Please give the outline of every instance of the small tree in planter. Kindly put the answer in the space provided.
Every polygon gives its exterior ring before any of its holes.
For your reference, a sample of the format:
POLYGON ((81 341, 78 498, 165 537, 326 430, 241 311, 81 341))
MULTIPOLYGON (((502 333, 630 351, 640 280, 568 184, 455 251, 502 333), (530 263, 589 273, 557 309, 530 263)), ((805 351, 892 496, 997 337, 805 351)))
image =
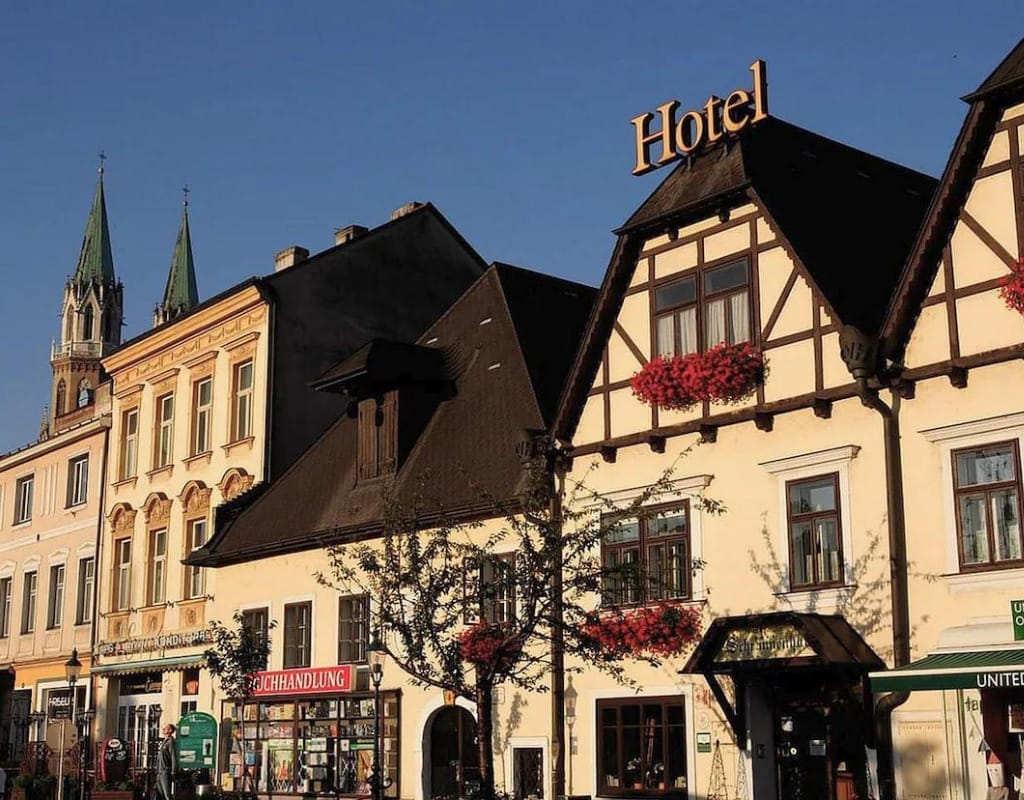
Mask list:
POLYGON ((266 669, 271 645, 269 631, 276 626, 276 621, 269 621, 266 635, 245 625, 241 611, 233 614, 234 628, 229 628, 218 621, 212 621, 210 625, 214 640, 213 646, 205 651, 205 657, 208 668, 227 697, 239 700, 250 698, 255 674, 266 669))

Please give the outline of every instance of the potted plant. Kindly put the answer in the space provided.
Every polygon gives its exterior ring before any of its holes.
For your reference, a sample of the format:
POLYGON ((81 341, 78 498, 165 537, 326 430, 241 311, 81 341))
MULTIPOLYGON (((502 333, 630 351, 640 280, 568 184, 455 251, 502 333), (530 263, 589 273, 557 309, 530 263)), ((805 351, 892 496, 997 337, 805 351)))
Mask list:
POLYGON ((34 782, 34 776, 30 773, 20 773, 13 778, 10 800, 29 800, 29 796, 32 791, 32 786, 34 782))
POLYGON ((643 783, 640 779, 640 774, 641 761, 639 757, 635 757, 626 763, 625 774, 626 772, 626 782, 635 789, 643 789, 643 783))
POLYGON ((626 611, 616 610, 592 613, 584 625, 584 631, 599 645, 606 650, 622 656, 677 656, 700 636, 700 612, 695 608, 665 601, 652 605, 626 611))

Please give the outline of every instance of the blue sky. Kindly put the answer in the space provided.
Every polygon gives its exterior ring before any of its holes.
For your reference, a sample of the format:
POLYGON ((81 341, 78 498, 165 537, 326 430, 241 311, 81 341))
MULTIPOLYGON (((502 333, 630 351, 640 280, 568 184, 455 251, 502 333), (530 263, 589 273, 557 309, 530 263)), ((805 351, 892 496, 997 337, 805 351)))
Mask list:
POLYGON ((410 200, 432 200, 487 260, 502 260, 597 284, 614 243, 611 233, 664 176, 665 170, 633 178, 630 117, 675 97, 687 108, 749 83, 748 65, 755 57, 767 60, 772 114, 931 174, 940 174, 966 108, 957 98, 975 88, 1024 33, 1024 5, 1019 0, 903 2, 614 3, 600 2, 284 2, 67 3, 6 0, 0 4, 0 272, 5 286, 0 292, 0 452, 33 439, 49 392, 49 345, 56 334, 63 281, 76 264, 100 149, 107 151, 107 196, 116 271, 125 285, 127 338, 147 328, 165 280, 180 214, 181 185, 191 185, 191 221, 200 293, 205 298, 249 276, 272 271, 274 251, 298 243, 315 252, 332 245, 335 226, 381 224, 394 208, 410 200))

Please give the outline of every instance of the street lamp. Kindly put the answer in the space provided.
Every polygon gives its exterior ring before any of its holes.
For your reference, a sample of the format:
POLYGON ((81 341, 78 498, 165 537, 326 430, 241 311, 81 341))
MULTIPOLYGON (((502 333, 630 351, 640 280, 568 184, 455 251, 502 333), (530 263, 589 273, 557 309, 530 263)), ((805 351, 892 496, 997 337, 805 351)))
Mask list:
POLYGON ((381 800, 385 783, 380 761, 381 755, 380 738, 380 687, 383 675, 383 663, 385 656, 384 647, 378 633, 366 647, 370 667, 370 677, 374 690, 374 730, 373 753, 373 769, 368 779, 373 800, 381 800))
MULTIPOLYGON (((136 750, 136 760, 135 767, 137 780, 140 772, 143 768, 145 721, 146 710, 144 706, 140 705, 135 707, 136 727, 136 738, 135 742, 136 750)), ((148 791, 148 780, 143 779, 147 789, 148 791)))
POLYGON ((571 673, 568 677, 568 683, 563 693, 565 710, 564 715, 569 732, 567 753, 568 757, 567 762, 568 793, 570 796, 573 792, 572 757, 574 752, 573 743, 573 729, 576 719, 576 709, 578 693, 573 686, 571 673))
MULTIPOLYGON (((71 704, 70 719, 74 722, 76 711, 76 694, 75 687, 82 668, 82 663, 78 660, 77 649, 73 649, 71 656, 64 666, 66 678, 68 684, 71 704)), ((65 727, 67 717, 61 716, 60 744, 58 754, 58 767, 57 800, 63 800, 64 788, 64 763, 66 755, 65 750, 65 727)))

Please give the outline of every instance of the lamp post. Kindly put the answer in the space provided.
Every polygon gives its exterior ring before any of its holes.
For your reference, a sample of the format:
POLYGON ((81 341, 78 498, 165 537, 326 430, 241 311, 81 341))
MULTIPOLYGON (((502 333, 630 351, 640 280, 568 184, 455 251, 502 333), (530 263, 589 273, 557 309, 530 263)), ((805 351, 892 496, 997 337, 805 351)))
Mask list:
MULTIPOLYGON (((70 718, 74 724, 76 713, 76 684, 82 669, 82 665, 77 656, 77 649, 73 649, 71 656, 64 666, 66 678, 69 688, 70 701, 71 705, 70 712, 70 718)), ((65 733, 66 717, 61 718, 60 744, 58 754, 58 767, 57 800, 63 800, 64 794, 64 763, 66 755, 65 750, 65 733)))
POLYGON ((567 757, 567 778, 569 795, 573 794, 573 775, 572 768, 573 742, 573 730, 576 719, 576 707, 578 695, 572 683, 571 673, 568 677, 568 683, 564 691, 564 716, 568 728, 567 757))
POLYGON ((381 754, 380 739, 380 685, 382 681, 383 674, 384 648, 378 634, 373 639, 366 648, 370 664, 370 676, 374 691, 374 719, 373 768, 368 780, 371 790, 371 796, 373 800, 381 800, 383 794, 384 782, 380 761, 381 754))
MULTIPOLYGON (((143 768, 145 722, 146 708, 140 705, 135 707, 136 726, 135 737, 136 756, 135 769, 136 781, 143 768)), ((147 793, 148 791, 148 780, 143 779, 147 793)))

